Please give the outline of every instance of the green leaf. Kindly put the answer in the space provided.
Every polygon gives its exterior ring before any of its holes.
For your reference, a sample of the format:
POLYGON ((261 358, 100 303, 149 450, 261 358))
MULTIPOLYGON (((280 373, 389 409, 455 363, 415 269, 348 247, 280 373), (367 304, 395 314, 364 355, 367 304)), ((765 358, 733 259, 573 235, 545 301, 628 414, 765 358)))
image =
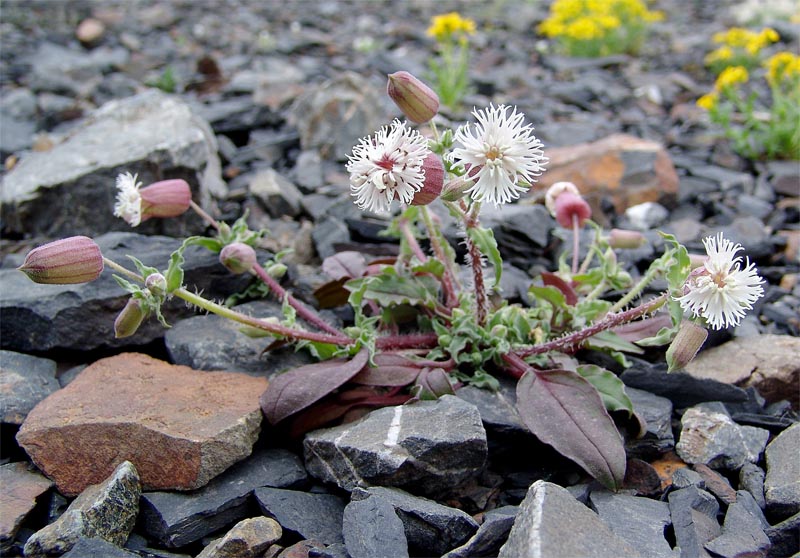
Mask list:
POLYGON ((127 292, 132 294, 141 292, 143 288, 117 275, 113 275, 113 277, 117 283, 121 288, 127 292))
POLYGON ((671 260, 667 265, 665 276, 668 282, 670 290, 676 291, 681 289, 687 278, 691 270, 691 263, 689 257, 688 252, 684 246, 678 242, 673 234, 659 233, 670 248, 667 253, 672 252, 671 256, 671 260))
POLYGON ((440 279, 443 276, 445 269, 444 263, 434 258, 429 258, 425 263, 413 266, 411 269, 413 273, 429 273, 440 279))
POLYGON ((143 278, 147 278, 150 274, 159 273, 159 270, 156 268, 144 265, 141 261, 133 256, 129 255, 127 257, 132 261, 138 272, 143 278))
POLYGON ((612 490, 617 490, 622 485, 626 467, 626 455, 622 439, 601 398, 594 386, 575 372, 564 370, 549 370, 541 371, 529 367, 517 384, 517 407, 523 422, 537 438, 553 447, 560 453, 574 461, 604 485, 612 490))
POLYGON ((565 309, 567 306, 565 295, 556 286, 541 286, 531 285, 529 288, 529 294, 536 299, 545 301, 556 309, 565 309))
POLYGON ((602 349, 620 351, 636 354, 641 354, 645 351, 638 346, 626 340, 614 332, 609 330, 605 330, 590 337, 587 341, 587 345, 595 349, 602 349))
POLYGON ((366 289, 363 294, 363 298, 374 301, 383 306, 402 304, 420 305, 429 307, 433 307, 437 301, 438 282, 435 278, 428 276, 411 277, 398 275, 393 268, 387 267, 381 275, 365 278, 366 289))
POLYGON ((626 410, 631 417, 634 411, 632 402, 625 392, 624 383, 613 373, 597 365, 580 365, 575 369, 580 375, 594 386, 600 395, 607 410, 611 411, 626 410))
POLYGON ((499 288, 502 272, 502 259, 492 230, 480 227, 466 229, 468 236, 483 255, 487 258, 494 268, 495 273, 494 282, 494 288, 499 288))
POLYGON ((166 289, 167 293, 171 293, 180 288, 183 283, 184 273, 182 266, 185 262, 183 255, 183 253, 186 243, 189 239, 186 240, 180 248, 176 250, 171 254, 169 264, 166 275, 167 288, 166 289))

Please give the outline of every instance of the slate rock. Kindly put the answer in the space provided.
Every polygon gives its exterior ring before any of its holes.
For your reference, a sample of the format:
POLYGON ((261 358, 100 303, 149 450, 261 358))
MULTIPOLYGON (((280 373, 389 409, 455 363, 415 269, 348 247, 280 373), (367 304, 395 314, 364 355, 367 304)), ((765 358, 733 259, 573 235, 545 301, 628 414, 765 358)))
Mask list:
POLYGON ((346 490, 368 485, 395 486, 423 494, 440 494, 475 476, 483 469, 487 456, 487 443, 486 434, 476 407, 455 396, 446 395, 434 401, 421 401, 413 404, 377 409, 355 422, 307 433, 304 442, 305 463, 309 473, 323 481, 335 483, 346 490))
POLYGON ((139 558, 140 555, 124 549, 101 538, 80 538, 67 553, 63 554, 61 558, 139 558))
MULTIPOLYGON (((138 173, 139 180, 145 184, 164 178, 182 178, 195 188, 196 201, 203 207, 209 207, 212 197, 223 197, 227 189, 222 181, 215 139, 209 125, 197 117, 183 101, 153 88, 136 96, 109 102, 88 116, 48 152, 28 152, 12 170, 3 177, 1 200, 3 222, 8 231, 54 237, 69 234, 84 234, 90 236, 113 230, 129 230, 129 225, 112 214, 116 194, 115 179, 120 172, 138 173)), ((170 219, 152 219, 140 228, 145 233, 168 232, 177 236, 204 229, 202 222, 191 212, 185 217, 170 219)))
POLYGON ((265 487, 254 490, 255 499, 264 514, 275 519, 285 531, 294 533, 305 539, 312 539, 327 544, 331 544, 344 541, 342 534, 343 515, 345 503, 340 497, 330 494, 307 493, 293 490, 287 490, 276 488, 265 487))
MULTIPOLYGON (((32 283, 26 275, 14 269, 0 269, 0 312, 4 318, 0 322, 0 344, 3 348, 22 352, 43 351, 59 348, 81 351, 106 346, 115 347, 146 344, 164 335, 164 327, 153 318, 144 321, 135 335, 125 339, 115 339, 113 327, 114 320, 126 303, 129 295, 121 289, 113 278, 113 274, 108 269, 94 282, 75 285, 48 285, 32 283)), ((126 254, 134 255, 146 265, 163 269, 169 261, 170 254, 180 246, 181 240, 164 237, 116 232, 99 236, 95 240, 105 256, 133 270, 126 254)), ((217 255, 199 247, 191 247, 185 251, 185 283, 196 288, 212 299, 223 299, 232 293, 242 291, 250 280, 243 276, 233 276, 219 263, 217 255)), ((169 324, 182 317, 194 315, 196 311, 176 297, 163 306, 164 315, 169 324)), ((4 259, 4 265, 21 265, 22 259, 13 262, 11 257, 4 259)))
POLYGON ((672 486, 677 489, 690 487, 693 486, 701 489, 705 489, 705 481, 699 473, 687 467, 682 467, 674 472, 672 475, 672 486))
POLYGON ((629 457, 643 456, 648 457, 658 455, 672 448, 675 442, 671 423, 673 407, 672 403, 669 399, 636 388, 626 387, 625 391, 633 403, 634 411, 646 422, 646 430, 642 438, 627 440, 626 449, 629 457))
POLYGON ((800 552, 800 511, 790 517, 775 525, 767 529, 766 532, 770 540, 772 545, 769 551, 768 556, 772 558, 783 558, 789 556, 793 556, 800 552))
POLYGON ((483 521, 476 532, 467 542, 447 553, 441 558, 473 558, 483 556, 496 556, 500 548, 507 538, 518 512, 518 506, 503 506, 489 511, 484 514, 483 521))
POLYGON ((338 251, 337 246, 350 242, 350 234, 347 225, 337 218, 332 216, 328 216, 321 220, 316 222, 312 235, 314 246, 320 258, 323 259, 335 255, 338 251))
POLYGON ((140 480, 135 466, 130 461, 124 461, 118 465, 109 478, 99 484, 89 486, 77 497, 57 520, 32 535, 25 544, 24 551, 25 556, 40 556, 54 554, 61 554, 71 549, 80 538, 99 538, 118 546, 123 546, 134 526, 139 508, 139 499, 141 492, 140 480))
POLYGON ((301 203, 303 195, 294 183, 273 169, 269 168, 257 171, 249 180, 249 191, 261 204, 264 209, 273 217, 277 218, 287 215, 291 217, 297 217, 301 211, 301 203))
POLYGON ((720 502, 729 505, 737 501, 737 494, 727 479, 723 476, 706 465, 698 463, 693 465, 694 469, 702 478, 705 489, 717 497, 720 502))
POLYGON ((354 500, 347 504, 344 510, 342 531, 347 552, 352 558, 403 558, 409 556, 408 545, 403 524, 391 503, 382 498, 372 497, 361 500, 354 500))
POLYGON ((0 423, 21 425, 30 410, 42 400, 60 388, 55 376, 56 372, 56 362, 52 360, 0 349, 0 423))
POLYGON ((762 510, 766 507, 766 503, 764 491, 765 472, 762 468, 755 464, 749 463, 745 463, 739 471, 739 488, 745 490, 751 494, 755 501, 762 510))
POLYGON ((482 223, 485 227, 493 229, 501 251, 518 242, 526 242, 538 248, 545 248, 549 243, 550 231, 554 225, 554 220, 545 207, 539 204, 534 205, 526 204, 513 204, 496 207, 487 206, 481 216, 482 223))
POLYGON ((488 433, 505 434, 530 433, 529 429, 524 425, 515 406, 516 402, 515 382, 509 380, 505 378, 499 378, 500 387, 497 392, 468 385, 458 389, 458 397, 476 406, 480 414, 481 419, 488 433))
POLYGON ((680 551, 681 558, 711 558, 702 546, 717 537, 721 534, 721 528, 716 518, 719 511, 719 505, 716 499, 709 493, 692 486, 678 490, 669 493, 668 500, 675 538, 680 551))
POLYGON ((29 61, 32 67, 29 83, 32 89, 36 91, 48 91, 68 93, 73 96, 77 96, 84 91, 86 84, 100 79, 101 73, 123 65, 128 61, 129 55, 128 50, 121 48, 99 47, 90 51, 80 50, 62 46, 53 42, 43 41, 35 52, 30 55, 29 61))
POLYGON ((767 509, 770 513, 784 517, 800 512, 800 463, 797 453, 800 442, 800 422, 787 429, 770 442, 766 450, 766 463, 765 494, 767 509))
POLYGON ((566 557, 579 556, 589 558, 593 557, 620 556, 637 557, 642 556, 635 548, 619 537, 600 519, 598 515, 579 502, 565 489, 555 484, 538 480, 529 489, 519 508, 517 516, 506 543, 500 549, 499 558, 526 558, 531 556, 566 557))
POLYGON ((771 544, 762 527, 757 520, 743 504, 733 503, 727 507, 721 535, 705 544, 705 549, 723 558, 765 557, 771 544))
POLYGON ((610 528, 612 532, 635 548, 642 556, 667 558, 673 556, 673 551, 664 536, 665 529, 672 523, 668 503, 647 498, 613 493, 603 490, 593 490, 590 496, 591 506, 597 513, 602 521, 610 528))
POLYGON ((5 553, 10 547, 25 517, 33 510, 37 503, 37 499, 52 486, 52 482, 36 472, 30 470, 27 464, 21 462, 0 464, 0 554, 5 553))
POLYGON ((265 517, 253 517, 239 522, 223 537, 212 542, 204 548, 197 558, 260 558, 268 548, 281 538, 282 532, 280 525, 272 519, 265 517))
POLYGON ((753 518, 755 518, 762 529, 766 529, 770 528, 770 524, 766 518, 762 509, 752 495, 747 490, 738 490, 736 493, 736 499, 735 503, 739 504, 744 507, 753 518))
POLYGON ((675 372, 669 373, 656 367, 647 367, 640 364, 635 364, 630 368, 624 371, 620 377, 626 386, 634 387, 670 399, 676 408, 685 408, 705 401, 739 402, 748 401, 748 395, 743 389, 711 379, 698 379, 682 372, 675 372))
POLYGON ((54 480, 62 493, 72 495, 105 478, 116 465, 126 460, 135 464, 146 489, 189 489, 201 487, 218 474, 250 454, 252 446, 259 434, 262 417, 257 399, 267 384, 266 380, 241 374, 218 372, 198 372, 182 366, 174 366, 143 354, 125 353, 100 360, 88 367, 69 385, 41 402, 28 416, 17 435, 17 440, 43 472, 54 480))
POLYGON ((353 501, 375 498, 379 498, 387 501, 392 505, 403 524, 411 555, 441 555, 464 543, 477 531, 478 526, 474 519, 463 511, 443 505, 435 501, 413 495, 400 489, 374 486, 365 489, 357 488, 351 493, 353 501))
POLYGON ((746 462, 757 462, 769 438, 769 431, 751 426, 740 426, 732 420, 721 403, 702 403, 685 411, 681 420, 682 428, 680 438, 676 446, 677 453, 685 462, 693 464, 705 464, 711 467, 720 467, 737 470, 746 462))
POLYGON ((268 486, 280 488, 298 487, 306 481, 307 475, 299 458, 287 450, 281 449, 257 450, 247 459, 238 463, 209 482, 205 487, 189 492, 146 492, 142 494, 141 503, 142 524, 146 533, 169 547, 180 547, 195 541, 247 516, 252 492, 257 488, 268 486))

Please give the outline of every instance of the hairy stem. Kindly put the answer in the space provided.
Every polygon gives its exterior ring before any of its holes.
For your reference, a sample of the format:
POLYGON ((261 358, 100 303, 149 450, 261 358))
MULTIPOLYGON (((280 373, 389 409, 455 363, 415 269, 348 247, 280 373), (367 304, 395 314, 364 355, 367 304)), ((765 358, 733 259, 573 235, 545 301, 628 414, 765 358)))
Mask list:
POLYGON ((616 312, 623 308, 642 292, 646 286, 652 282, 660 272, 660 268, 652 266, 645 274, 635 286, 633 287, 610 308, 608 312, 616 312))
POLYGON ((573 245, 572 264, 572 273, 573 275, 577 274, 579 268, 578 265, 579 259, 580 237, 579 219, 577 214, 573 213, 572 218, 573 245))
MULTIPOLYGON (((473 275, 476 304, 476 318, 479 326, 485 325, 488 313, 487 304, 487 296, 481 259, 482 255, 478 248, 467 234, 466 239, 466 243, 473 275)), ((465 223, 466 229, 478 227, 479 221, 478 215, 480 210, 480 202, 474 202, 471 211, 467 212, 465 201, 461 200, 462 208, 466 214, 465 223)))
POLYGON ((129 270, 121 265, 108 258, 103 255, 103 260, 105 265, 110 268, 119 273, 129 278, 138 282, 143 283, 145 279, 138 274, 134 272, 129 270))
POLYGON ((447 307, 451 309, 458 306, 458 297, 454 285, 455 281, 450 259, 447 258, 439 237, 438 230, 435 225, 427 206, 422 206, 421 211, 425 225, 428 231, 428 235, 434 254, 439 261, 443 263, 445 268, 442 280, 442 285, 445 296, 445 303, 447 307))
POLYGON ((405 219, 402 219, 399 224, 403 235, 411 250, 418 260, 423 263, 427 261, 428 257, 425 255, 411 229, 409 221, 405 219))
POLYGON ((192 200, 190 200, 190 206, 195 213, 199 215, 203 220, 216 230, 219 231, 219 223, 214 219, 197 204, 192 200))

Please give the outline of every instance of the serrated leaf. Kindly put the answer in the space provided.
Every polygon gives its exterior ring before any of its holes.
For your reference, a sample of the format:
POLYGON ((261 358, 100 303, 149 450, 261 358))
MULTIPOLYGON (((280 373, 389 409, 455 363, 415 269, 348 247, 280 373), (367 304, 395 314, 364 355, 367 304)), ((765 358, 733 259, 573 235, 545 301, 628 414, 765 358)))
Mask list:
POLYGON ((376 302, 381 306, 387 306, 401 304, 419 305, 431 307, 436 303, 438 284, 435 278, 428 276, 422 276, 410 277, 397 275, 393 268, 387 268, 383 274, 366 278, 366 288, 362 297, 376 302))
POLYGON ((684 246, 678 242, 674 235, 661 232, 660 234, 672 252, 672 258, 667 267, 665 275, 671 290, 678 290, 682 287, 688 276, 691 270, 691 264, 688 252, 684 246))
POLYGON ((369 351, 362 350, 351 359, 333 359, 293 369, 274 378, 260 398, 260 405, 270 423, 275 424, 313 404, 340 387, 364 368, 369 358, 369 351))
POLYGON ((552 370, 540 371, 529 368, 517 383, 517 407, 523 422, 537 438, 555 448, 558 452, 574 461, 609 489, 616 490, 622 485, 626 466, 626 457, 623 441, 598 392, 590 383, 575 372, 564 370, 552 370))
POLYGON ((467 228, 467 234, 472 241, 493 266, 495 274, 494 281, 494 287, 499 288, 500 282, 502 275, 502 259, 492 230, 481 227, 467 228))
POLYGON ((634 411, 632 402, 624 389, 624 384, 616 375, 602 367, 595 365, 580 365, 575 369, 581 376, 592 384, 597 390, 600 395, 607 410, 612 411, 625 410, 631 416, 634 411))

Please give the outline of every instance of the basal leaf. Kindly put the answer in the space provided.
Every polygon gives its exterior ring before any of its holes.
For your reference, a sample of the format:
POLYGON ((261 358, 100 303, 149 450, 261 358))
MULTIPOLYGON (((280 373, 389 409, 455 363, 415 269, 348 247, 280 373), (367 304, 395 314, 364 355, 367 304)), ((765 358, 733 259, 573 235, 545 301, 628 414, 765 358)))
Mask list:
POLYGON ((333 359, 293 369, 274 378, 260 398, 260 405, 270 423, 275 424, 309 406, 335 390, 355 376, 367 363, 370 353, 366 350, 362 350, 351 359, 333 359))
POLYGON ((475 228, 468 228, 467 233, 469 237, 483 255, 487 258, 494 268, 495 273, 494 286, 499 289, 502 272, 502 259, 492 230, 481 227, 475 228))
POLYGON ((368 266, 364 255, 359 252, 353 251, 343 251, 329 257, 325 258, 322 264, 322 271, 335 280, 350 279, 360 277, 368 266))
POLYGON ((589 338, 586 344, 590 347, 596 349, 602 349, 620 351, 635 354, 642 354, 644 350, 623 338, 623 337, 609 330, 605 330, 589 338))
POLYGON ((556 286, 544 286, 544 287, 533 285, 529 287, 529 293, 533 298, 544 300, 556 309, 563 309, 567 305, 565 296, 556 286))
POLYGON ((623 382, 616 375, 602 367, 595 365, 580 365, 575 369, 581 376, 592 384, 597 390, 600 395, 607 410, 611 411, 624 410, 628 412, 630 417, 634 411, 632 402, 625 392, 623 382))
POLYGON ((558 452, 574 461, 609 489, 616 490, 621 486, 624 478, 626 463, 626 456, 622 438, 594 386, 575 372, 564 370, 552 370, 540 371, 530 368, 517 383, 517 408, 524 423, 537 438, 555 448, 558 452))
POLYGON ((419 276, 411 277, 398 275, 393 268, 386 268, 383 274, 366 278, 366 289, 362 297, 368 300, 373 300, 382 306, 388 306, 396 304, 405 304, 429 306, 434 306, 437 297, 438 283, 434 277, 428 276, 419 276))
POLYGON ((551 286, 557 288, 564 296, 565 300, 568 305, 573 306, 578 303, 578 298, 577 294, 570 284, 554 273, 544 271, 541 275, 544 286, 551 286))
POLYGON ((319 309, 333 308, 344 305, 348 301, 349 293, 344 287, 344 283, 349 279, 343 278, 328 282, 318 287, 313 293, 318 303, 319 309))

